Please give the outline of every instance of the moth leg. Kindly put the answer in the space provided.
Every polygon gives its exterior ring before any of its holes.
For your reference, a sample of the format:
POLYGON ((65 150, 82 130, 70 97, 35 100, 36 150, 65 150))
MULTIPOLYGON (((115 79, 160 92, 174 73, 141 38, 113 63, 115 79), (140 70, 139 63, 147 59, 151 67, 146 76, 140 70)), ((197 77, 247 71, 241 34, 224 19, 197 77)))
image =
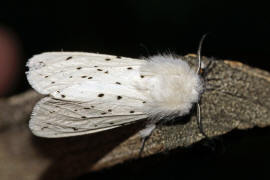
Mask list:
POLYGON ((142 144, 139 152, 139 157, 141 157, 145 144, 146 140, 150 137, 153 131, 156 127, 156 125, 154 124, 147 124, 149 125, 145 125, 147 126, 139 132, 141 136, 142 140, 142 144))

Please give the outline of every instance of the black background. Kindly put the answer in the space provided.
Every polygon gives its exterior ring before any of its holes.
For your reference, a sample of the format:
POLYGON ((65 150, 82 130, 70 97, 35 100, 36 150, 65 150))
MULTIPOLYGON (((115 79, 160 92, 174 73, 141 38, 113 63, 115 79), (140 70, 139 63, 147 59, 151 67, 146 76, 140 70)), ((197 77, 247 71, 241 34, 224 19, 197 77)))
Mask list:
MULTIPOLYGON (((91 1, 76 1, 13 1, 3 2, 0 7, 0 23, 13 31, 19 39, 23 50, 23 65, 32 55, 46 51, 80 51, 95 52, 132 57, 136 58, 142 56, 152 55, 157 53, 170 51, 183 56, 188 53, 196 53, 199 41, 203 34, 209 33, 203 47, 202 55, 224 59, 236 60, 270 71, 269 61, 270 19, 269 6, 259 1, 229 1, 207 0, 198 1, 194 0, 172 1, 153 0, 91 1)), ((217 153, 207 149, 201 153, 202 147, 181 153, 174 152, 170 155, 154 157, 147 160, 136 161, 125 166, 121 165, 111 170, 107 170, 87 176, 80 177, 86 179, 93 177, 117 177, 125 175, 141 178, 147 177, 179 179, 183 177, 189 178, 216 177, 220 179, 222 176, 227 178, 233 177, 233 173, 243 177, 266 175, 269 168, 269 136, 268 129, 256 129, 248 132, 234 132, 224 137, 225 152, 217 153)), ((30 87, 22 73, 21 80, 17 85, 16 92, 22 92, 30 87)), ((27 70, 22 64, 21 69, 27 70)))
MULTIPOLYGON (((21 43, 23 49, 22 68, 28 58, 35 54, 47 51, 83 51, 104 53, 132 57, 136 57, 152 55, 161 52, 166 52, 170 51, 180 55, 184 55, 188 53, 195 53, 197 49, 198 43, 203 34, 209 33, 203 47, 203 55, 223 59, 227 59, 238 60, 242 62, 268 70, 269 70, 268 61, 270 45, 269 46, 270 15, 267 4, 244 1, 237 1, 233 2, 227 1, 205 0, 201 1, 191 0, 180 1, 150 0, 139 0, 105 1, 101 0, 92 1, 87 1, 11 1, 1 4, 0 11, 0 23, 15 32, 21 43)), ((30 87, 23 76, 21 82, 18 86, 17 92, 30 87)))

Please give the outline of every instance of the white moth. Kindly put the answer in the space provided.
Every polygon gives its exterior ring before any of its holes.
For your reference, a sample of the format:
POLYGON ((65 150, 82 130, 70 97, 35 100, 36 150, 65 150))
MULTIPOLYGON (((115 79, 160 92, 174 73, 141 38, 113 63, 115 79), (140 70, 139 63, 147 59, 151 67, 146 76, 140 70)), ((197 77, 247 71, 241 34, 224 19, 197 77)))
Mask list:
POLYGON ((94 133, 133 123, 139 120, 146 119, 146 127, 141 132, 142 137, 148 137, 155 128, 156 124, 163 119, 171 119, 177 116, 182 116, 188 114, 194 103, 198 102, 201 93, 203 89, 201 80, 199 75, 184 61, 171 55, 159 55, 150 57, 147 59, 136 59, 102 54, 75 52, 48 52, 33 56, 27 63, 29 70, 26 74, 29 82, 34 89, 40 93, 48 96, 40 100, 34 108, 29 125, 32 132, 37 136, 51 138, 66 137, 94 133))

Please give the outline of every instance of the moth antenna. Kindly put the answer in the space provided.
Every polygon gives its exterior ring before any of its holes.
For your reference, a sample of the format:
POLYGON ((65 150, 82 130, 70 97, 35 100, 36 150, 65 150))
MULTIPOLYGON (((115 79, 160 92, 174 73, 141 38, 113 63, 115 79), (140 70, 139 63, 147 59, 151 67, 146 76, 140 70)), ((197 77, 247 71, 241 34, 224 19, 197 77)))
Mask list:
MULTIPOLYGON (((201 104, 197 103, 197 120, 198 126, 200 133, 206 137, 208 140, 208 137, 203 130, 203 125, 201 119, 201 112, 200 105, 201 104)), ((204 34, 201 39, 199 43, 199 45, 197 53, 198 59, 198 68, 196 73, 199 74, 201 67, 201 53, 202 45, 204 40, 207 35, 208 34, 204 34)))
POLYGON ((196 73, 199 74, 201 67, 201 53, 202 45, 204 40, 207 35, 208 34, 204 34, 201 39, 199 43, 199 45, 197 53, 198 59, 198 68, 196 73))

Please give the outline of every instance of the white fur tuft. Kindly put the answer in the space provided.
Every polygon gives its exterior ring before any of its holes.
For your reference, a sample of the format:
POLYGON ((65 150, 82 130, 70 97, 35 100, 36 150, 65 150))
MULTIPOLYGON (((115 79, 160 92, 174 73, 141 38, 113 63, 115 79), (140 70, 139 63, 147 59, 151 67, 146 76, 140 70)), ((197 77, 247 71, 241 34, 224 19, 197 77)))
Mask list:
POLYGON ((187 114, 190 110, 193 104, 194 103, 198 102, 200 94, 202 91, 202 83, 198 74, 196 74, 194 70, 184 61, 171 55, 158 55, 156 56, 150 57, 148 62, 140 68, 140 73, 144 76, 146 81, 143 87, 139 87, 144 89, 145 97, 147 97, 147 103, 144 108, 145 112, 150 115, 150 118, 157 121, 163 118, 172 118, 176 116, 181 116, 187 114))

